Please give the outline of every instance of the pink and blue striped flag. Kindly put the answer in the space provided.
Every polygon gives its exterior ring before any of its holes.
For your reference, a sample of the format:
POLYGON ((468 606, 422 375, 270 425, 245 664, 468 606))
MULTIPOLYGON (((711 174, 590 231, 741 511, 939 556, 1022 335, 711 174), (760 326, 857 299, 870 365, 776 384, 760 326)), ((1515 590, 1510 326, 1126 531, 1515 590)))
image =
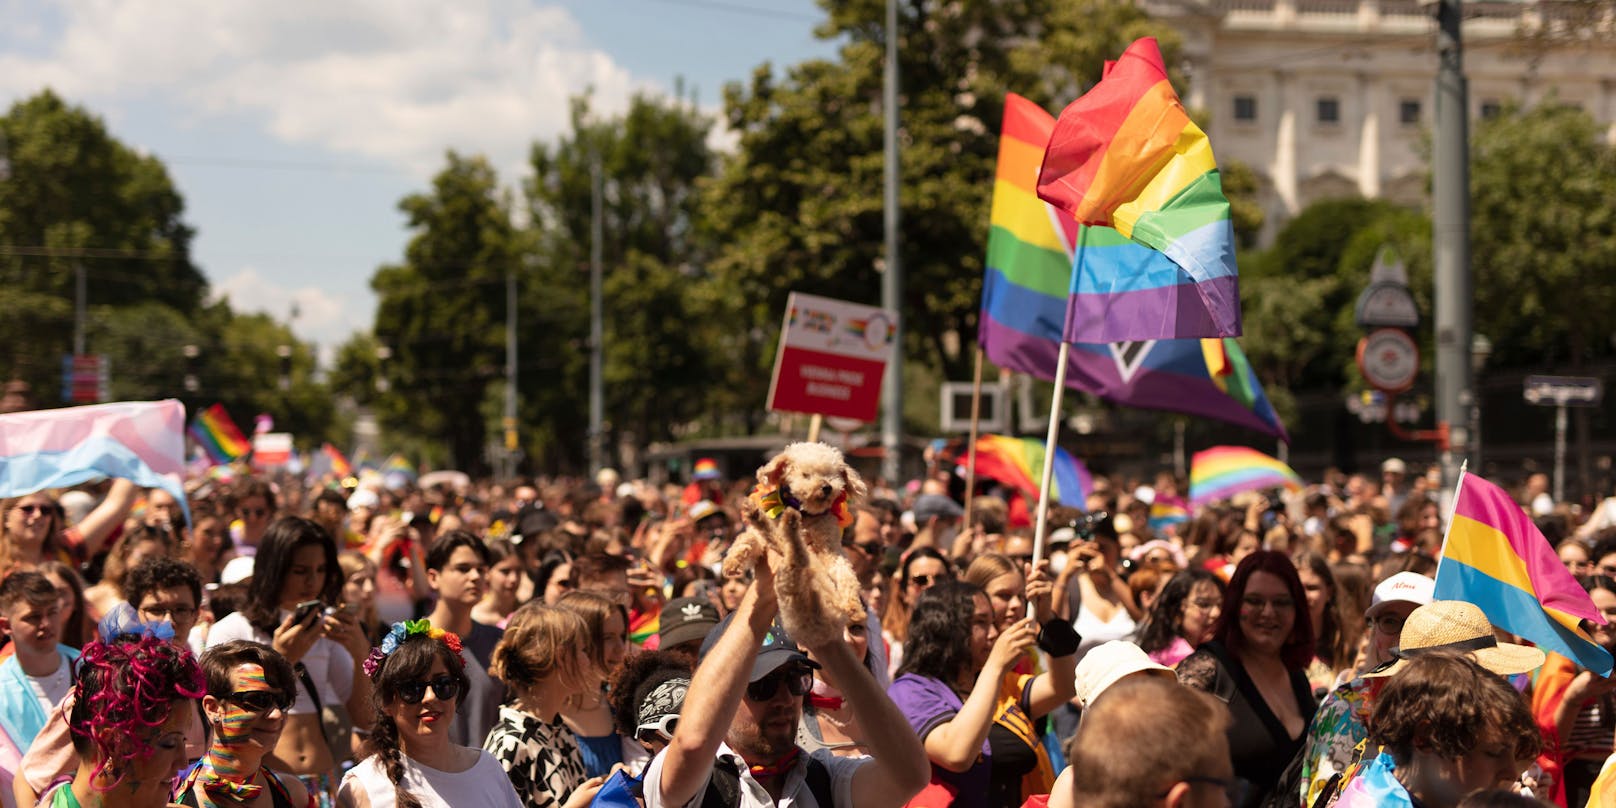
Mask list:
POLYGON ((181 483, 184 472, 185 413, 182 403, 172 399, 153 402, 124 402, 0 415, 0 497, 15 497, 49 488, 66 487, 103 477, 128 479, 140 486, 162 488, 184 506, 187 499, 181 483))
POLYGON ((1065 332, 1065 341, 1093 343, 1151 339, 1235 337, 1242 332, 1231 212, 1208 139, 1188 115, 1170 83, 1160 50, 1152 37, 1133 42, 1116 62, 1110 62, 1097 86, 1063 110, 1049 138, 1037 184, 1038 197, 1072 214, 1084 227, 1078 236, 1065 332))
POLYGON ((1583 623, 1606 624, 1606 619, 1568 569, 1560 563, 1553 546, 1509 494, 1479 476, 1463 473, 1436 577, 1434 595, 1436 599, 1465 601, 1478 606, 1494 626, 1529 640, 1541 648, 1562 654, 1602 677, 1611 675, 1613 655, 1590 638, 1583 623))

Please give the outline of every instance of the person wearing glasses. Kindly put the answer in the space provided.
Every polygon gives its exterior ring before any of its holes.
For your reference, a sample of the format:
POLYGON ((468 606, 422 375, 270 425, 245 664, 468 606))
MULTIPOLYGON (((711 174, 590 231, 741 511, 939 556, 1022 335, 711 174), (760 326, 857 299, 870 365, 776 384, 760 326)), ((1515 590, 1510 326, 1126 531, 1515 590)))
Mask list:
POLYGON ((1155 663, 1171 667, 1189 655, 1201 644, 1212 637, 1211 629, 1220 615, 1225 586, 1214 573, 1201 568, 1189 568, 1177 573, 1164 584, 1136 629, 1133 640, 1155 663))
POLYGON ((584 808, 604 781, 604 777, 589 777, 573 734, 560 717, 562 704, 582 690, 589 673, 591 640, 584 619, 572 611, 535 602, 526 605, 511 615, 503 636, 493 653, 490 674, 503 682, 512 699, 500 707, 498 719, 481 746, 501 764, 517 794, 527 808, 584 808))
POLYGON ((714 804, 759 808, 788 802, 801 808, 898 808, 925 785, 929 775, 924 750, 896 707, 840 637, 811 649, 865 725, 869 758, 845 758, 820 750, 807 754, 795 743, 804 697, 810 687, 812 662, 778 625, 773 572, 764 558, 738 609, 712 630, 704 644, 669 745, 652 760, 644 779, 645 808, 667 808, 714 804))
POLYGON ((173 803, 194 808, 209 808, 226 805, 247 808, 304 808, 311 804, 310 794, 298 778, 278 775, 264 765, 265 758, 276 748, 290 708, 295 700, 297 680, 290 664, 270 647, 252 641, 233 641, 207 649, 200 660, 207 688, 201 702, 212 739, 202 759, 183 776, 173 791, 173 803))
POLYGON ((0 512, 4 518, 0 525, 0 576, 16 570, 33 570, 44 561, 56 560, 75 565, 94 556, 115 530, 123 524, 141 490, 128 480, 114 479, 103 501, 71 527, 66 522, 64 510, 56 499, 46 492, 37 492, 19 497, 0 499, 0 512))
POLYGON ((455 744, 450 737, 458 700, 469 684, 464 673, 466 663, 459 637, 432 625, 428 619, 394 623, 380 645, 372 650, 361 666, 373 685, 374 729, 370 737, 375 752, 343 775, 335 803, 342 808, 519 808, 522 803, 499 761, 486 751, 455 744))
POLYGON ((1070 766, 1050 798, 1050 807, 1078 805, 1088 808, 1138 808, 1146 806, 1169 808, 1226 808, 1240 804, 1244 784, 1233 776, 1226 733, 1229 722, 1228 712, 1211 697, 1163 677, 1129 676, 1106 688, 1090 705, 1069 748, 1070 766))
POLYGON ((203 674, 191 652, 151 634, 116 641, 88 643, 80 658, 68 721, 77 766, 71 782, 62 782, 42 796, 39 804, 57 808, 162 808, 167 805, 172 778, 185 761, 184 725, 195 722, 191 702, 204 694, 203 674))
POLYGON ((1317 707, 1305 671, 1315 652, 1312 625, 1305 612, 1305 593, 1293 563, 1281 552, 1256 550, 1241 561, 1227 587, 1222 612, 1212 631, 1214 636, 1175 668, 1182 683, 1209 693, 1229 706, 1232 720, 1227 734, 1236 776, 1251 784, 1244 806, 1261 805, 1306 739, 1306 729, 1317 707))

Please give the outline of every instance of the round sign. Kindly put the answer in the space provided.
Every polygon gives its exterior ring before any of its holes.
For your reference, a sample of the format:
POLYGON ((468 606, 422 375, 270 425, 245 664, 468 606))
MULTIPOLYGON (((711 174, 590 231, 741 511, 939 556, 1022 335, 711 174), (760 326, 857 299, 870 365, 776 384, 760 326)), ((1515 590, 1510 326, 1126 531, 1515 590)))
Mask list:
POLYGON ((1412 338, 1402 330, 1391 328, 1375 330, 1359 341, 1357 349, 1357 363, 1365 378, 1372 387, 1387 392, 1404 392, 1412 387, 1419 371, 1419 351, 1412 338))

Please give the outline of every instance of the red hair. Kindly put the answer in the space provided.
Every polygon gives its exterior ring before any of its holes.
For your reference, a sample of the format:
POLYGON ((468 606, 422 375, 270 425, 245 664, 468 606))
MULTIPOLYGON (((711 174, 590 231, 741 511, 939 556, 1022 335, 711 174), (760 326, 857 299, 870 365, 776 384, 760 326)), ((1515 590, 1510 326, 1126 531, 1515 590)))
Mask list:
POLYGON ((1240 620, 1246 588, 1252 575, 1258 571, 1273 575, 1285 583, 1294 604, 1292 629, 1281 648, 1280 655, 1285 667, 1291 671, 1300 671, 1306 668, 1315 655, 1313 630, 1306 607, 1306 596, 1295 566, 1286 554, 1276 551, 1256 551, 1244 558, 1237 567, 1225 589, 1221 613, 1212 630, 1214 638, 1232 651, 1238 652, 1246 642, 1240 627, 1240 620))

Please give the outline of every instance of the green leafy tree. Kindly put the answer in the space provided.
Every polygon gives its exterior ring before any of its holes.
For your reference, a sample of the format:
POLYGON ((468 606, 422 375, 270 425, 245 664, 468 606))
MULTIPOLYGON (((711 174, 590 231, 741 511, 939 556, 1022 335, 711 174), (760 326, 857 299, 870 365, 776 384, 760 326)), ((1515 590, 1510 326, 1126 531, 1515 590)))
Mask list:
POLYGON ((435 176, 430 192, 413 194, 399 202, 412 232, 402 264, 381 267, 370 282, 380 298, 374 331, 377 340, 392 351, 385 370, 394 394, 379 399, 379 414, 385 427, 418 433, 446 448, 445 456, 431 459, 476 472, 487 468, 483 456, 487 428, 479 409, 489 382, 502 373, 506 274, 517 269, 518 236, 511 222, 509 201, 499 188, 495 172, 483 157, 464 157, 450 151, 446 167, 435 176))
MULTIPOLYGON (((1177 39, 1129 3, 966 0, 958 3, 907 2, 900 4, 900 123, 904 356, 953 379, 968 378, 979 302, 995 159, 1005 93, 1018 92, 1052 109, 1077 97, 1136 36, 1157 34, 1171 55, 1177 39)), ((828 20, 817 33, 846 40, 837 60, 809 60, 778 73, 768 65, 758 68, 748 84, 725 88, 725 122, 740 140, 708 194, 704 222, 719 247, 711 265, 734 299, 744 301, 738 323, 749 335, 735 359, 729 390, 752 407, 763 400, 785 298, 796 290, 867 303, 878 302, 884 259, 883 201, 882 70, 885 35, 883 0, 824 0, 828 20)))

